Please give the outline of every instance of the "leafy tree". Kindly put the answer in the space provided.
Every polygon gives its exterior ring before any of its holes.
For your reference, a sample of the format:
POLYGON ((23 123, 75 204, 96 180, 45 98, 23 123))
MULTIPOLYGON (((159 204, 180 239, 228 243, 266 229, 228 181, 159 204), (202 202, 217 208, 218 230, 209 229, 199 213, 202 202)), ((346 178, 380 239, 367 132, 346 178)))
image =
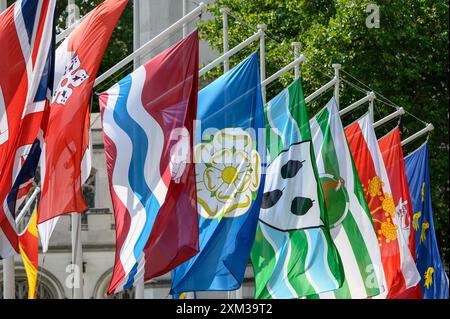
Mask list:
MULTIPOLYGON (((419 120, 408 114, 401 119, 402 136, 406 137, 423 128, 425 124, 419 121, 433 122, 435 129, 430 136, 430 149, 431 183, 437 234, 443 258, 447 265, 449 259, 448 216, 449 189, 448 172, 448 69, 448 2, 441 0, 419 0, 413 1, 391 0, 376 0, 380 10, 380 28, 370 28, 366 27, 366 6, 374 1, 350 0, 217 0, 215 6, 210 7, 216 18, 200 25, 201 36, 208 41, 213 49, 222 51, 222 21, 219 7, 230 7, 233 16, 229 20, 229 36, 230 48, 241 42, 255 32, 257 24, 264 23, 268 25, 267 35, 271 38, 266 41, 266 67, 268 76, 293 60, 291 42, 302 42, 301 51, 308 58, 302 69, 305 91, 311 93, 333 77, 332 63, 342 63, 342 84, 340 88, 340 103, 342 108, 365 95, 346 81, 362 86, 353 76, 413 114, 418 115, 419 120)), ((380 119, 395 110, 387 100, 377 99, 375 106, 375 120, 380 119)), ((294 78, 292 72, 267 88, 268 101, 294 78)), ((331 96, 331 92, 311 103, 309 112, 311 116, 322 107, 331 96)), ((232 66, 258 47, 256 44, 231 59, 232 66)), ((357 118, 368 108, 363 107, 343 119, 346 125, 357 118)), ((376 130, 379 138, 396 125, 396 121, 376 130)), ((405 155, 419 146, 424 139, 406 146, 405 155)), ((223 71, 218 68, 206 75, 211 80, 223 71)))

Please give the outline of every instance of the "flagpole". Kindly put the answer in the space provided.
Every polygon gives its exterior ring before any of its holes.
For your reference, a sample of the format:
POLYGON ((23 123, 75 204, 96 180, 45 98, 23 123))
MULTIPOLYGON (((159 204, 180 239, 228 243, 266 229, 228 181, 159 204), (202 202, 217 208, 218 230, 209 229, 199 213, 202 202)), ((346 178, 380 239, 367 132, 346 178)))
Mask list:
POLYGON ((427 133, 432 131, 434 128, 433 124, 429 123, 425 128, 417 132, 411 136, 407 138, 401 142, 401 145, 404 146, 406 145, 427 133))
MULTIPOLYGON (((300 42, 292 42, 292 44, 291 44, 294 50, 294 59, 298 59, 299 58, 300 42)), ((300 76, 300 66, 298 65, 296 65, 294 69, 294 77, 296 81, 300 76)))
POLYGON ((217 58, 213 61, 204 67, 199 71, 199 76, 202 76, 209 71, 217 66, 224 61, 246 47, 253 42, 259 39, 264 34, 263 30, 260 29, 250 37, 245 40, 228 51, 221 56, 217 58))
POLYGON ((335 82, 334 89, 334 96, 336 103, 337 108, 339 111, 340 107, 339 92, 340 79, 339 75, 339 71, 341 67, 341 64, 332 64, 333 67, 335 72, 335 78, 338 80, 335 82))
MULTIPOLYGON (((223 54, 224 54, 229 51, 228 36, 228 18, 229 8, 221 8, 220 11, 222 13, 223 31, 223 54)), ((226 58, 223 63, 224 63, 224 73, 226 73, 229 69, 229 60, 230 59, 226 58)))
POLYGON ((373 106, 373 101, 376 97, 375 93, 373 92, 367 92, 367 95, 359 100, 344 108, 339 111, 340 116, 342 116, 352 111, 356 108, 366 103, 367 102, 371 103, 373 106))
POLYGON ((405 112, 403 108, 401 106, 399 109, 385 117, 378 121, 372 124, 374 129, 398 117, 399 117, 406 113, 405 112))
MULTIPOLYGON (((266 78, 266 74, 265 49, 265 32, 267 29, 267 25, 265 24, 260 24, 256 27, 263 32, 260 38, 260 73, 261 83, 263 83, 266 78)), ((262 84, 261 87, 263 102, 264 105, 266 102, 266 86, 262 84)))
POLYGON ((144 277, 143 275, 142 277, 140 277, 136 283, 135 290, 135 299, 144 299, 144 292, 145 288, 144 277))
MULTIPOLYGON (((140 46, 140 0, 133 0, 133 51, 136 51, 140 46)), ((140 65, 140 58, 138 55, 134 60, 134 70, 136 70, 140 65)))
POLYGON ((266 86, 294 68, 299 68, 299 67, 302 63, 306 61, 306 57, 302 54, 301 56, 297 58, 292 62, 281 69, 263 81, 262 82, 262 86, 266 86))
POLYGON ((165 41, 170 38, 170 36, 181 28, 182 28, 184 24, 189 22, 197 18, 202 13, 207 9, 205 4, 202 1, 197 7, 169 27, 140 47, 132 53, 112 67, 104 73, 95 79, 94 87, 106 80, 109 77, 126 65, 131 62, 137 57, 139 57, 149 52, 156 47, 165 41))
MULTIPOLYGON (((188 13, 188 9, 189 3, 188 5, 188 0, 183 0, 183 16, 187 15, 188 13)), ((183 38, 187 36, 188 32, 188 24, 187 22, 183 24, 183 38)))
MULTIPOLYGON (((71 233, 72 255, 72 272, 73 280, 72 295, 72 299, 83 299, 83 273, 82 254, 81 231, 81 213, 71 213, 71 233)), ((77 23, 79 19, 79 13, 76 7, 75 0, 68 0, 68 4, 67 8, 68 14, 68 25, 69 27, 77 23)))
POLYGON ((83 273, 82 254, 81 231, 81 213, 72 213, 71 215, 72 227, 71 231, 72 237, 72 266, 73 264, 72 272, 73 280, 72 295, 72 299, 83 299, 83 273))
POLYGON ((314 92, 310 95, 305 98, 305 102, 308 103, 310 102, 322 94, 327 91, 335 85, 339 80, 339 78, 335 76, 333 79, 314 92))

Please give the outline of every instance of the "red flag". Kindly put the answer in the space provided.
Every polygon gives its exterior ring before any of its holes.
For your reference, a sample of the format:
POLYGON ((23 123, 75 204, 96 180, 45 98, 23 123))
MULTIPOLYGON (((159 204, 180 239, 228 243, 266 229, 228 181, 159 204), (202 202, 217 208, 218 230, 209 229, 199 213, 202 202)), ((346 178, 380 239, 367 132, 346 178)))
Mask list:
POLYGON ((81 164, 89 142, 89 110, 90 100, 95 79, 106 47, 119 18, 127 4, 128 0, 106 0, 95 9, 69 36, 56 51, 55 81, 56 85, 45 135, 45 172, 39 210, 38 224, 65 213, 82 212, 88 208, 82 195, 81 164))
MULTIPOLYGON (((400 131, 398 127, 393 131, 381 138, 378 142, 389 179, 393 198, 396 208, 396 213, 399 217, 400 221, 400 227, 408 244, 411 254, 416 261, 415 246, 415 235, 412 226, 413 217, 412 206, 406 174, 404 159, 401 143, 400 131)), ((390 298, 407 299, 422 299, 422 292, 419 284, 411 288, 404 290, 404 292, 399 294, 390 294, 390 298)))
POLYGON ((114 270, 108 293, 112 294, 131 287, 141 280, 148 280, 166 273, 198 253, 198 219, 196 199, 195 167, 192 159, 193 127, 197 109, 198 79, 198 31, 193 33, 162 52, 144 64, 100 96, 100 101, 110 190, 113 204, 116 223, 116 254, 114 270))
MULTIPOLYGON (((417 282, 421 279, 406 241, 400 228, 399 216, 396 213, 396 209, 387 173, 369 114, 367 114, 358 121, 347 127, 345 130, 350 149, 362 184, 378 237, 388 292, 387 297, 395 295, 404 290, 417 284, 417 282)), ((381 297, 387 296, 384 293, 381 297)))

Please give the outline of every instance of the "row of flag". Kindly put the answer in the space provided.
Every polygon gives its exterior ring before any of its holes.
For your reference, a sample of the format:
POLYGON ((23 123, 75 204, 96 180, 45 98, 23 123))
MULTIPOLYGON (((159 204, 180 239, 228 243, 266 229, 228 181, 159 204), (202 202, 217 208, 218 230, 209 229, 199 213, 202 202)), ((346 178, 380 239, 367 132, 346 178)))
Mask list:
MULTIPOLYGON (((369 114, 344 128, 334 98, 311 119, 308 115, 300 77, 265 105, 262 99, 258 55, 254 54, 198 92, 198 31, 194 32, 153 58, 99 96, 109 184, 116 223, 116 258, 108 295, 131 288, 139 282, 172 272, 171 294, 176 298, 187 292, 215 290, 235 290, 241 287, 249 257, 255 274, 255 298, 448 298, 448 279, 441 261, 434 232, 429 184, 427 143, 404 159, 398 127, 377 141, 369 114)), ((19 0, 0 16, 0 41, 12 48, 0 62, 0 249, 0 257, 5 258, 21 251, 29 275, 30 287, 35 287, 37 270, 37 227, 44 252, 58 216, 67 213, 83 213, 87 208, 80 187, 90 173, 89 108, 93 86, 104 51, 117 22, 128 0, 105 0, 54 50, 54 1, 19 0), (25 233, 17 236, 15 220, 17 203, 29 190, 40 158, 42 194, 37 208, 25 233)), ((35 296, 35 288, 29 289, 30 297, 35 296)))

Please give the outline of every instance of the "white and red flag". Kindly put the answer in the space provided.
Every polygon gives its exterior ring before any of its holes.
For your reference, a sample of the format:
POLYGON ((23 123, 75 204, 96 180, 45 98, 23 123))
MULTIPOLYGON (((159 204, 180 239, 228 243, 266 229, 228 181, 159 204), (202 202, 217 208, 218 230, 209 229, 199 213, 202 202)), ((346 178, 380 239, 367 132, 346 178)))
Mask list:
POLYGON ((15 221, 15 214, 18 206, 17 200, 24 197, 30 188, 30 181, 34 176, 40 153, 40 146, 37 137, 46 106, 51 96, 53 82, 54 48, 54 16, 56 0, 18 0, 0 15, 0 169, 0 259, 19 253, 18 240, 15 221))
POLYGON ((414 260, 402 231, 400 218, 396 211, 396 206, 389 180, 369 113, 346 128, 345 132, 358 174, 361 181, 377 234, 388 291, 379 297, 389 298, 417 284, 420 279, 414 260))
MULTIPOLYGON (((393 198, 396 208, 396 213, 400 222, 399 226, 408 244, 411 253, 415 262, 416 258, 415 233, 412 227, 413 216, 412 205, 406 173, 403 153, 401 143, 400 129, 397 127, 389 133, 378 140, 379 145, 390 183, 393 198)), ((389 294, 390 298, 407 299, 423 299, 420 283, 408 289, 404 288, 399 294, 389 294)))
POLYGON ((101 93, 99 99, 102 115, 106 161, 110 188, 116 223, 116 251, 115 264, 108 294, 113 294, 132 287, 142 280, 148 280, 166 273, 198 253, 198 223, 195 170, 192 151, 193 139, 193 126, 196 118, 198 86, 198 31, 194 32, 157 55, 105 92, 101 93))
POLYGON ((56 53, 55 78, 55 89, 44 139, 45 143, 44 150, 45 164, 38 220, 39 224, 66 213, 80 213, 86 210, 87 206, 82 194, 82 161, 86 162, 89 139, 89 108, 93 86, 103 55, 113 31, 126 5, 129 0, 107 0, 102 3, 84 20, 77 27, 60 46, 56 53))

